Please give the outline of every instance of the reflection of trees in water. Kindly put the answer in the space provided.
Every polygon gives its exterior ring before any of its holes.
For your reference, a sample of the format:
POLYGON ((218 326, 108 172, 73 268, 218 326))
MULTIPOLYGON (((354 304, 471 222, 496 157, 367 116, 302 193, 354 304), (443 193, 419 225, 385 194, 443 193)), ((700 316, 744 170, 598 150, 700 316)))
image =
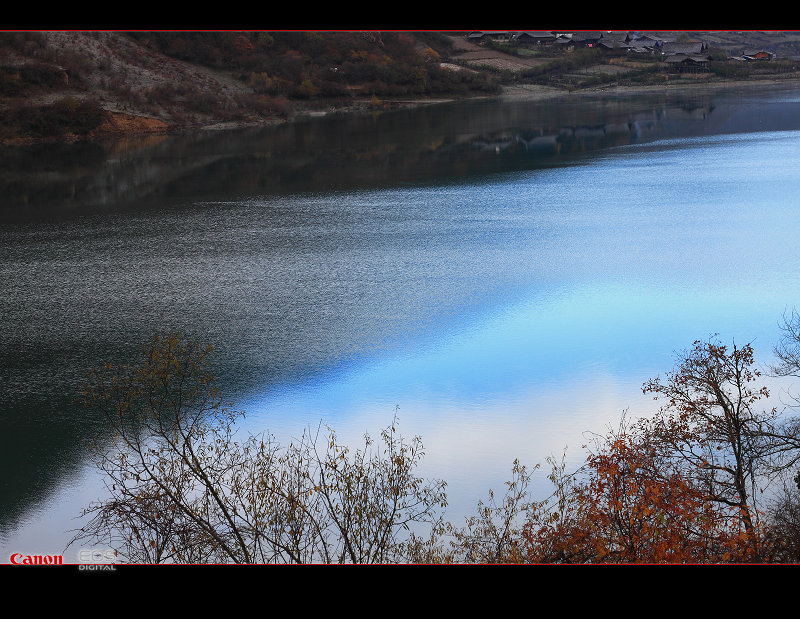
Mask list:
MULTIPOLYGON (((482 151, 501 153, 527 154, 534 157, 563 156, 625 145, 662 137, 678 137, 674 121, 707 120, 716 107, 707 101, 693 100, 674 105, 663 103, 644 112, 630 113, 623 118, 616 118, 600 124, 581 124, 522 130, 512 134, 507 131, 499 136, 482 136, 473 140, 473 146, 482 151)), ((691 130, 701 132, 703 127, 698 125, 691 130)))
POLYGON ((560 164, 567 157, 606 148, 667 138, 686 137, 735 130, 763 130, 764 118, 751 110, 743 113, 724 99, 701 95, 678 98, 652 96, 596 99, 579 97, 539 101, 493 100, 431 106, 374 115, 329 117, 275 127, 163 137, 156 142, 134 141, 89 145, 7 148, 2 156, 3 172, 0 183, 5 209, 4 218, 33 215, 37 209, 114 209, 162 202, 231 199, 275 193, 338 190, 394 184, 436 182, 443 179, 560 164))

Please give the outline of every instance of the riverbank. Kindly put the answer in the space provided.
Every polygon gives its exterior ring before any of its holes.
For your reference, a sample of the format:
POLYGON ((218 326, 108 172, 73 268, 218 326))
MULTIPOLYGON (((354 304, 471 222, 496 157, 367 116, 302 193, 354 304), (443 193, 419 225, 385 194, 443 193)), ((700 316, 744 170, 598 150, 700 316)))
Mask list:
MULTIPOLYGON (((611 97, 615 98, 650 94, 691 93, 713 92, 730 89, 765 88, 795 86, 800 87, 800 73, 778 78, 773 77, 743 80, 722 79, 714 76, 690 78, 679 78, 656 85, 632 85, 610 84, 590 88, 570 89, 534 84, 517 84, 503 87, 502 92, 496 95, 478 95, 463 97, 446 97, 375 101, 366 100, 354 101, 348 104, 330 105, 315 107, 309 103, 305 109, 299 110, 293 117, 273 122, 291 122, 295 120, 326 116, 331 114, 360 113, 372 113, 447 103, 463 100, 496 99, 517 99, 540 100, 576 97, 611 97)), ((201 129, 224 129, 264 124, 260 121, 252 122, 243 121, 236 123, 211 123, 201 129)))
POLYGON ((381 100, 375 99, 359 99, 344 103, 340 102, 318 105, 307 103, 290 117, 282 119, 211 122, 200 127, 201 130, 220 130, 272 124, 279 124, 337 114, 371 114, 423 106, 437 105, 465 100, 494 99, 517 99, 540 100, 581 97, 605 97, 614 98, 652 94, 709 93, 731 89, 761 89, 777 87, 800 87, 800 73, 777 77, 742 80, 725 79, 714 76, 699 76, 692 78, 679 78, 653 85, 608 84, 589 88, 571 89, 534 84, 516 84, 503 87, 499 94, 431 98, 425 97, 381 100))
POLYGON ((721 78, 707 73, 688 77, 666 78, 662 84, 625 84, 613 83, 590 87, 571 89, 535 84, 516 84, 503 87, 499 94, 468 95, 455 97, 429 97, 382 99, 375 97, 331 100, 306 101, 296 107, 292 114, 281 117, 269 117, 253 116, 232 120, 211 115, 187 124, 171 123, 163 119, 110 105, 102 110, 103 119, 96 128, 79 134, 68 132, 59 135, 43 137, 26 135, 0 138, 0 144, 8 146, 44 143, 66 143, 185 133, 200 131, 219 131, 280 124, 340 114, 372 114, 388 112, 393 110, 450 103, 461 100, 497 99, 518 100, 538 100, 573 98, 616 98, 654 94, 660 95, 689 93, 700 94, 732 89, 766 89, 780 87, 800 86, 800 73, 756 79, 736 80, 721 78))

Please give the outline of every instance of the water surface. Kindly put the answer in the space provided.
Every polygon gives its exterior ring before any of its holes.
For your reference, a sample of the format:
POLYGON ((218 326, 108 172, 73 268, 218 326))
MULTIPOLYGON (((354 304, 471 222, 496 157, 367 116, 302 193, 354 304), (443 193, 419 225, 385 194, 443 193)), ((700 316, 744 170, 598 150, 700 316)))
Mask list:
POLYGON ((715 332, 728 341, 752 341, 764 361, 777 339, 780 314, 796 305, 800 270, 798 191, 800 187, 800 104, 793 91, 767 95, 751 92, 672 98, 465 103, 366 117, 325 119, 265 130, 221 133, 120 144, 4 149, 0 237, 0 308, 4 321, 0 357, 4 386, 0 402, 4 480, 0 494, 0 546, 9 551, 60 553, 75 514, 99 493, 81 437, 104 430, 100 421, 71 403, 87 370, 101 360, 128 361, 154 331, 182 330, 216 345, 215 370, 227 397, 249 413, 245 428, 272 431, 284 441, 323 421, 354 446, 365 431, 375 434, 397 413, 404 434, 420 434, 428 450, 422 472, 448 480, 452 519, 458 519, 507 478, 514 457, 533 465, 566 446, 577 464, 585 432, 601 432, 625 411, 646 415, 654 404, 640 393, 642 382, 671 368, 675 352, 715 332))

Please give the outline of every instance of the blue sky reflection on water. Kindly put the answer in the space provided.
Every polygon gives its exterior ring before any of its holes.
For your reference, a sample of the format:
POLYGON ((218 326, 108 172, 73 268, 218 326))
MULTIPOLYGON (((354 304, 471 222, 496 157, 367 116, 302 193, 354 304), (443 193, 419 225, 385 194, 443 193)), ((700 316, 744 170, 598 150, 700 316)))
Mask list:
POLYGON ((601 432, 618 421, 625 409, 629 415, 648 414, 654 403, 641 393, 641 383, 672 368, 678 349, 689 347, 694 339, 711 335, 716 330, 728 341, 753 341, 757 351, 768 355, 776 334, 777 318, 784 309, 785 289, 754 299, 747 289, 678 290, 671 294, 661 289, 613 285, 583 287, 520 303, 456 328, 415 350, 403 350, 351 363, 335 373, 245 403, 250 427, 297 433, 300 418, 310 426, 321 420, 344 432, 355 443, 363 430, 375 431, 390 420, 396 405, 401 424, 410 434, 422 434, 438 475, 470 489, 455 497, 477 497, 504 478, 515 456, 533 464, 569 445, 569 457, 580 459, 584 432, 601 432), (464 444, 477 443, 465 451, 464 444))
MULTIPOLYGON (((347 411, 356 400, 395 401, 422 399, 445 402, 459 401, 469 407, 480 407, 488 401, 504 399, 531 382, 545 384, 565 381, 584 365, 604 364, 611 371, 625 374, 644 365, 659 369, 668 358, 655 352, 661 348, 670 356, 673 342, 686 342, 694 333, 709 335, 716 329, 729 333, 733 327, 742 332, 752 326, 753 306, 745 291, 682 291, 672 296, 659 289, 630 288, 606 286, 575 289, 546 298, 522 302, 490 315, 476 318, 411 350, 405 349, 352 362, 316 380, 287 387, 272 398, 275 404, 292 401, 315 408, 333 411, 347 411), (713 309, 717 318, 697 321, 698 316, 709 316, 713 309)), ((782 307, 780 299, 761 299, 770 319, 782 307)))
POLYGON ((376 429, 393 415, 395 406, 407 432, 425 437, 434 470, 451 473, 455 484, 469 485, 472 498, 491 486, 497 488, 515 456, 536 463, 568 444, 577 457, 584 432, 601 432, 627 409, 630 414, 646 414, 654 403, 640 392, 643 381, 672 369, 676 353, 717 332, 724 342, 753 342, 760 360, 766 359, 777 340, 780 315, 794 305, 800 277, 800 260, 794 240, 800 219, 793 199, 800 185, 796 166, 798 133, 785 132, 682 141, 680 149, 622 149, 588 165, 502 178, 484 190, 505 198, 516 215, 549 184, 563 190, 525 222, 532 234, 521 245, 518 259, 549 273, 546 284, 533 278, 509 289, 502 302, 476 308, 414 340, 413 345, 355 358, 332 372, 250 398, 243 404, 254 427, 288 430, 284 421, 325 422, 354 434, 376 429), (759 159, 767 156, 775 165, 759 166, 759 159))

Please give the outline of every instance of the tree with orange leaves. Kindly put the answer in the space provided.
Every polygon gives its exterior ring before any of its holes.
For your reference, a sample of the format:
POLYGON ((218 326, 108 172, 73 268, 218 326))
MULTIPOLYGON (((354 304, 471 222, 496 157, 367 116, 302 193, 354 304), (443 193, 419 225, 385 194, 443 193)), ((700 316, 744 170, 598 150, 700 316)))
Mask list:
POLYGON ((776 469, 776 456, 785 450, 785 440, 778 428, 779 416, 776 409, 762 409, 760 401, 769 395, 766 387, 759 384, 761 374, 754 366, 752 345, 727 347, 715 341, 697 341, 671 373, 663 381, 657 378, 645 383, 643 390, 666 402, 653 418, 642 422, 639 429, 656 451, 657 456, 672 463, 710 503, 731 510, 732 521, 747 538, 749 556, 756 561, 760 558, 760 508, 758 500, 767 482, 766 474, 776 469))
POLYGON ((528 522, 523 532, 528 559, 533 562, 592 563, 685 563, 740 561, 747 556, 745 540, 732 522, 726 508, 707 501, 704 492, 641 436, 629 432, 623 422, 619 430, 597 440, 596 452, 591 453, 579 474, 570 476, 555 468, 551 477, 557 488, 554 496, 558 499, 551 508, 539 511, 528 522))

